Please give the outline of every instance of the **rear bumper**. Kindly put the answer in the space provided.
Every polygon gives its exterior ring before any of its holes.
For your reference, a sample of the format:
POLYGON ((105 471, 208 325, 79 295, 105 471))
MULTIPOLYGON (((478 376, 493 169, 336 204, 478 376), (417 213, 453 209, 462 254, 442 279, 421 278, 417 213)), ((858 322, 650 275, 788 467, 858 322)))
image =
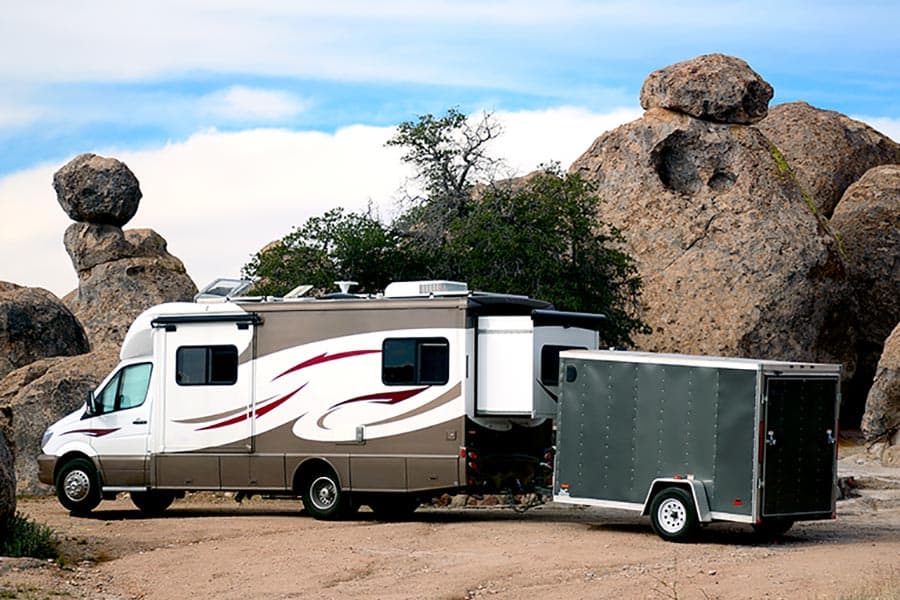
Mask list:
POLYGON ((54 485, 54 473, 58 458, 55 456, 40 454, 37 459, 38 465, 38 477, 40 482, 50 485, 54 485))

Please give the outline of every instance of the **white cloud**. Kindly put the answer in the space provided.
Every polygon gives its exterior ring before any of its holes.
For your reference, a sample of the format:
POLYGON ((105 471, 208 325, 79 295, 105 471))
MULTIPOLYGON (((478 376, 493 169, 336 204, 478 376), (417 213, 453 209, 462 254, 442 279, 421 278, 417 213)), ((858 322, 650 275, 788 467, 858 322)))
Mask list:
POLYGON ((202 97, 199 101, 199 112, 232 121, 243 122, 273 122, 293 117, 302 112, 306 109, 306 103, 293 95, 282 91, 251 88, 244 86, 234 86, 202 97))
MULTIPOLYGON (((123 160, 137 175, 144 195, 137 214, 127 227, 152 227, 169 241, 169 250, 184 261, 189 273, 200 286, 219 276, 238 276, 240 267, 265 244, 282 236, 309 217, 341 205, 349 210, 365 209, 370 200, 385 217, 396 211, 396 192, 410 173, 400 160, 398 149, 383 146, 393 128, 361 126, 346 127, 332 134, 271 129, 259 129, 230 133, 211 131, 197 133, 185 141, 146 151, 99 151, 123 160)), ((0 262, 0 279, 25 285, 45 287, 62 296, 78 284, 62 242, 63 232, 70 222, 56 201, 51 176, 62 164, 42 165, 0 179, 0 207, 5 217, 0 223, 0 255, 13 258, 0 262)), ((603 131, 636 117, 639 111, 626 109, 600 115, 573 107, 540 111, 496 114, 506 129, 493 151, 521 173, 532 171, 539 163, 554 159, 567 166, 603 131)))

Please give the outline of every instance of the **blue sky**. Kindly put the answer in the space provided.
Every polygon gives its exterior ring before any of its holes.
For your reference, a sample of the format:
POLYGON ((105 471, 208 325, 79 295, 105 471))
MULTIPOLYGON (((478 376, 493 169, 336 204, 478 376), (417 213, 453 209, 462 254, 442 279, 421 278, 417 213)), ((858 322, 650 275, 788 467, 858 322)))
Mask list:
POLYGON ((549 159, 571 162, 604 130, 639 116, 638 93, 646 75, 657 68, 704 53, 721 52, 742 57, 776 89, 773 104, 800 99, 862 119, 895 138, 900 138, 900 5, 894 2, 546 2, 432 1, 339 2, 205 0, 140 2, 88 1, 77 4, 59 1, 20 3, 7 8, 0 23, 0 204, 6 216, 0 232, 0 252, 35 258, 2 264, 0 279, 47 287, 60 295, 73 287, 76 279, 60 242, 67 220, 56 205, 50 184, 51 173, 78 153, 91 151, 124 159, 140 178, 145 198, 133 225, 157 228, 200 285, 217 274, 234 275, 252 252, 313 214, 336 204, 358 209, 371 201, 388 211, 407 172, 383 142, 397 122, 455 106, 469 112, 492 110, 504 119, 509 139, 495 149, 523 171, 549 159))

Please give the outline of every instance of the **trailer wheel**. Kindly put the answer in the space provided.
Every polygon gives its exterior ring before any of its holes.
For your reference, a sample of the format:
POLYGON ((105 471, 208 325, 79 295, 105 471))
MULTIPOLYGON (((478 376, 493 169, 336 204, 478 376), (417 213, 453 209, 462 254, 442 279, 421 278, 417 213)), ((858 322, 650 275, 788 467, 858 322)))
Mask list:
POLYGON ((384 521, 401 521, 409 518, 420 505, 419 501, 414 497, 401 494, 387 494, 379 497, 369 499, 368 504, 377 519, 384 521))
POLYGON ((753 524, 754 532, 762 539, 769 540, 777 539, 784 535, 793 525, 794 521, 790 519, 771 518, 769 519, 763 519, 762 522, 753 524))
POLYGON ((173 502, 175 498, 175 492, 159 491, 148 491, 146 492, 131 492, 130 495, 132 502, 142 513, 153 516, 162 514, 173 502))
POLYGON ((57 496, 61 504, 74 514, 85 515, 98 506, 102 498, 98 474, 92 462, 85 458, 73 458, 64 464, 57 474, 55 482, 57 496))
POLYGON ((696 533, 699 523, 692 497, 688 492, 681 488, 670 487, 664 489, 655 496, 652 502, 650 514, 652 526, 655 533, 665 540, 675 542, 682 542, 690 540, 696 533))
POLYGON ((332 471, 321 470, 316 472, 304 482, 301 495, 304 507, 311 516, 320 520, 334 520, 340 518, 348 512, 349 502, 348 494, 340 489, 337 477, 332 471))

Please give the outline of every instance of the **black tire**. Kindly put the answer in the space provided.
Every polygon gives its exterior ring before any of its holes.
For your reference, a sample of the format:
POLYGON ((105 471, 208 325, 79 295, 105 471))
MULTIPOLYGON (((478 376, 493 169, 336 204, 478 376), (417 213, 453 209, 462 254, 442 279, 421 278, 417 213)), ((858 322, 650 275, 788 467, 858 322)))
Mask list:
POLYGON ((154 516, 162 514, 173 502, 175 498, 175 493, 166 491, 149 491, 145 492, 131 492, 130 495, 132 502, 141 512, 147 515, 154 516))
POLYGON ((92 462, 85 458, 74 458, 65 463, 57 473, 55 483, 57 496, 61 504, 73 514, 86 515, 99 505, 102 498, 99 476, 92 462))
POLYGON ((790 519, 776 518, 765 519, 760 523, 753 524, 753 529, 757 536, 765 540, 773 540, 781 538, 793 526, 794 521, 790 519))
POLYGON ((410 518, 420 504, 416 498, 402 494, 384 494, 369 499, 368 504, 377 519, 383 521, 402 521, 410 518))
POLYGON ((319 520, 336 520, 346 515, 350 506, 349 496, 346 492, 342 491, 337 477, 333 471, 323 469, 315 472, 311 477, 306 478, 302 486, 301 495, 304 507, 308 514, 319 520))
POLYGON ((670 487, 662 490, 652 500, 650 513, 652 526, 655 533, 665 540, 675 542, 683 542, 690 541, 696 534, 699 528, 699 521, 691 494, 682 488, 670 487))

